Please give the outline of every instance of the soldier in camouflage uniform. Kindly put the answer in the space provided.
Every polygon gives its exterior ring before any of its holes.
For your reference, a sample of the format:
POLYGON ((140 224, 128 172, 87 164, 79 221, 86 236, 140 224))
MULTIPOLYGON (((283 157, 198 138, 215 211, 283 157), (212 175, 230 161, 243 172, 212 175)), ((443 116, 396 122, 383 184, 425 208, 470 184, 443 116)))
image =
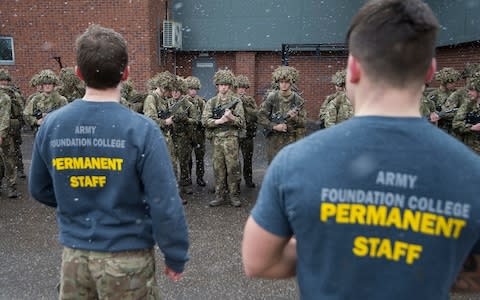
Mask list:
MULTIPOLYGON (((196 181, 198 185, 202 187, 207 186, 203 178, 204 176, 204 167, 205 145, 205 129, 201 122, 201 118, 204 108, 206 101, 203 97, 197 95, 197 91, 201 89, 201 84, 199 78, 192 76, 190 76, 185 79, 188 89, 188 95, 190 96, 190 100, 194 106, 197 112, 198 116, 198 121, 193 131, 192 142, 193 151, 195 155, 196 169, 196 181)), ((190 157, 190 162, 189 166, 191 175, 191 170, 193 166, 192 157, 190 157)))
POLYGON ((452 122, 453 128, 462 134, 463 138, 463 142, 479 155, 480 153, 480 78, 474 78, 467 83, 467 88, 470 101, 464 102, 457 112, 452 122))
POLYGON ((234 81, 234 76, 232 72, 228 70, 219 70, 215 74, 213 79, 218 91, 216 96, 207 101, 202 116, 202 123, 206 128, 211 130, 212 135, 213 153, 213 163, 215 182, 215 199, 209 202, 209 206, 217 206, 222 204, 225 200, 226 193, 229 196, 231 205, 237 207, 241 206, 240 195, 240 184, 241 180, 239 154, 239 132, 245 129, 245 119, 243 107, 241 102, 230 89, 234 81), (224 107, 224 111, 220 109, 224 107))
POLYGON ((320 129, 325 128, 325 111, 328 104, 340 94, 338 93, 345 93, 345 92, 346 70, 342 70, 338 71, 332 76, 331 81, 335 86, 335 93, 328 95, 325 99, 321 106, 319 113, 320 129))
POLYGON ((10 120, 12 116, 12 102, 10 98, 7 93, 0 89, 0 138, 1 158, 3 161, 3 167, 4 171, 2 175, 7 179, 7 198, 13 198, 17 197, 16 182, 17 173, 15 166, 15 150, 14 145, 13 136, 10 131, 10 120))
POLYGON ((124 105, 133 111, 143 114, 144 101, 148 94, 139 93, 135 90, 134 85, 132 80, 129 79, 122 83, 120 104, 124 105))
MULTIPOLYGON (((454 91, 447 99, 442 108, 441 114, 443 119, 450 121, 452 121, 459 107, 465 103, 470 101, 470 98, 468 94, 468 90, 466 86, 468 85, 469 81, 476 77, 480 77, 480 64, 467 64, 464 69, 461 75, 462 79, 466 81, 465 87, 460 88, 454 91)), ((461 134, 452 129, 449 133, 462 140, 461 134)))
POLYGON ((334 125, 349 119, 353 116, 353 107, 345 92, 339 92, 337 96, 329 102, 325 109, 325 114, 324 118, 325 124, 325 128, 328 128, 334 125))
POLYGON ((50 70, 44 70, 39 73, 38 80, 38 84, 41 84, 43 92, 31 99, 31 100, 26 106, 23 113, 25 122, 29 125, 33 127, 34 131, 36 132, 47 114, 63 106, 68 104, 67 99, 59 94, 54 88, 58 83, 58 79, 54 72, 50 70))
POLYGON ((28 96, 27 100, 25 102, 25 106, 32 101, 30 100, 32 99, 43 92, 43 87, 40 83, 39 85, 38 78, 39 74, 38 73, 34 75, 33 75, 30 81, 30 86, 34 88, 35 88, 36 91, 28 96))
POLYGON ((185 81, 182 77, 177 77, 172 92, 172 97, 170 100, 170 107, 172 111, 173 128, 172 135, 175 152, 179 163, 180 171, 180 180, 179 178, 180 192, 183 194, 193 194, 191 176, 190 163, 192 150, 192 132, 198 122, 199 117, 196 109, 192 102, 189 101, 190 97, 186 96, 187 90, 187 86, 185 81))
POLYGON ((144 115, 152 119, 161 129, 165 139, 176 177, 178 178, 177 158, 176 157, 171 133, 173 121, 173 117, 172 116, 165 118, 163 113, 168 112, 169 108, 169 98, 175 82, 175 78, 173 74, 168 71, 166 71, 156 75, 148 81, 148 88, 149 92, 144 101, 143 112, 144 115))
POLYGON ((246 91, 249 87, 249 80, 247 76, 243 75, 238 75, 235 79, 235 84, 237 96, 242 100, 245 115, 246 129, 245 134, 240 136, 240 147, 243 158, 243 177, 245 181, 245 185, 250 188, 254 188, 255 184, 252 178, 252 161, 254 149, 254 139, 256 135, 257 127, 257 106, 254 98, 246 94, 246 91))
POLYGON ((13 139, 14 149, 13 157, 15 161, 15 166, 17 170, 17 174, 19 178, 25 178, 26 176, 24 172, 23 157, 21 149, 22 139, 21 133, 24 122, 23 118, 24 102, 24 98, 18 90, 11 83, 11 78, 7 70, 3 69, 0 69, 0 89, 7 94, 10 98, 12 107, 11 110, 11 116, 9 130, 9 135, 12 135, 13 139))
POLYGON ((73 67, 67 67, 61 69, 59 76, 60 84, 57 89, 58 93, 66 98, 69 103, 77 99, 83 98, 85 91, 85 86, 83 81, 76 75, 73 67))
POLYGON ((258 123, 263 125, 267 140, 267 159, 270 164, 275 154, 285 146, 296 141, 302 137, 302 135, 297 135, 297 131, 304 132, 306 127, 306 110, 304 106, 304 99, 299 95, 291 90, 291 86, 297 81, 299 74, 295 68, 286 66, 280 66, 272 74, 273 80, 279 85, 279 89, 270 93, 260 107, 258 113, 258 123))
MULTIPOLYGON (((452 68, 447 67, 443 68, 435 74, 435 78, 440 84, 439 88, 432 91, 427 97, 435 103, 435 107, 437 112, 442 112, 444 106, 447 101, 448 97, 455 91, 454 85, 460 78, 460 73, 456 70, 452 68)), ((438 121, 438 127, 441 128, 450 133, 452 132, 452 115, 447 115, 442 117, 442 114, 436 114, 440 117, 438 121)))

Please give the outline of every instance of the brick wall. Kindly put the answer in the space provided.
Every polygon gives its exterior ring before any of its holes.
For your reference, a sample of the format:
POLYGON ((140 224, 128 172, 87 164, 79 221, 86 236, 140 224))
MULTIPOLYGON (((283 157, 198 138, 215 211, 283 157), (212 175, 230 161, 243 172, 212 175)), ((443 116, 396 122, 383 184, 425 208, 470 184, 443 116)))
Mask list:
POLYGON ((111 28, 123 34, 128 42, 131 70, 131 78, 136 82, 143 82, 150 77, 152 71, 159 70, 157 55, 157 17, 164 18, 165 10, 163 5, 166 0, 155 1, 151 0, 106 0, 102 1, 86 0, 64 1, 52 0, 4 0, 0 9, 0 35, 14 37, 15 57, 15 65, 0 66, 9 70, 16 84, 27 94, 34 91, 28 84, 32 76, 40 70, 48 68, 58 72, 60 66, 52 57, 59 56, 64 67, 75 66, 75 40, 89 25, 94 23, 111 28))
MULTIPOLYGON (((3 0, 0 9, 0 35, 13 36, 15 48, 15 65, 0 66, 9 70, 16 84, 20 86, 25 95, 34 92, 28 84, 32 76, 42 69, 48 68, 58 71, 60 67, 52 57, 59 56, 64 66, 74 66, 75 60, 74 43, 77 36, 82 33, 89 24, 95 23, 112 28, 124 35, 128 43, 130 57, 131 77, 138 91, 145 91, 145 82, 156 73, 166 69, 183 76, 192 75, 192 61, 199 53, 164 51, 158 52, 158 45, 163 21, 166 17, 166 4, 170 0, 107 0, 103 1, 85 0, 3 0)), ((330 81, 331 75, 346 66, 346 56, 342 54, 301 52, 290 54, 289 65, 299 69, 300 75, 298 86, 306 100, 309 118, 316 119, 320 105, 328 94, 333 93, 334 88, 330 81)), ((209 52, 209 55, 215 57, 217 68, 221 69, 226 68, 231 69, 234 73, 247 75, 251 82, 251 88, 247 91, 260 103, 266 90, 270 87, 272 70, 281 65, 281 52, 221 52, 209 52)), ((466 62, 480 62, 480 42, 437 48, 438 67, 452 66, 460 71, 466 62)), ((458 82, 460 87, 464 82, 458 82)), ((432 86, 438 85, 433 81, 432 86)))

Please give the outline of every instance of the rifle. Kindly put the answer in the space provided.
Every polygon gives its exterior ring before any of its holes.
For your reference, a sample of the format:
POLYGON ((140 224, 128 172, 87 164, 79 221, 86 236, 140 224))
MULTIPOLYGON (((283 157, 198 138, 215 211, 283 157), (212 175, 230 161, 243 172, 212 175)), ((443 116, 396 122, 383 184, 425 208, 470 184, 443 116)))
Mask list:
POLYGON ((212 111, 212 118, 215 119, 220 119, 224 114, 226 110, 226 109, 230 109, 235 108, 235 106, 241 101, 237 98, 234 99, 234 100, 230 102, 220 106, 215 107, 212 111))
POLYGON ((479 115, 475 112, 470 112, 466 114, 465 122, 466 124, 470 124, 474 125, 478 123, 480 123, 480 115, 479 115))
POLYGON ((160 111, 158 112, 158 116, 159 118, 164 120, 170 117, 176 113, 181 106, 181 105, 183 102, 183 98, 179 100, 173 105, 168 109, 165 111, 160 111))
POLYGON ((33 116, 38 120, 42 119, 44 116, 45 115, 57 109, 59 107, 55 106, 49 109, 44 112, 38 108, 33 111, 33 116))
MULTIPOLYGON (((291 112, 295 112, 298 113, 302 107, 303 103, 298 105, 294 105, 289 111, 283 114, 279 113, 272 114, 270 118, 270 121, 276 124, 285 124, 291 116, 291 112)), ((264 128, 263 131, 264 136, 268 137, 268 136, 274 131, 266 128, 264 128)))
MULTIPOLYGON (((445 116, 450 113, 455 112, 459 109, 458 108, 454 108, 449 110, 443 111, 435 111, 435 113, 440 117, 438 118, 443 118, 445 116)), ((431 121, 430 115, 427 117, 428 121, 431 121)))

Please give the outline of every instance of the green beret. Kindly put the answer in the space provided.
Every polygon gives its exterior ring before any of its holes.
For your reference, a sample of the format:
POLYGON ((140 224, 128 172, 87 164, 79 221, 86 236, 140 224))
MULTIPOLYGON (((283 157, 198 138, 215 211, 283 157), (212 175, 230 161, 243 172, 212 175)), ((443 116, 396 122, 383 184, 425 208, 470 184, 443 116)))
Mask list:
POLYGON ((52 84, 57 85, 59 81, 57 76, 52 70, 46 69, 47 70, 42 70, 38 75, 38 84, 52 84))
POLYGON ((193 76, 188 76, 185 80, 186 83, 188 88, 190 89, 194 89, 198 90, 201 89, 201 83, 199 79, 197 77, 193 76))
POLYGON ((232 86, 234 82, 235 77, 231 70, 219 70, 214 74, 213 81, 215 85, 224 84, 232 86))
POLYGON ((8 70, 4 69, 0 69, 0 80, 12 81, 11 80, 11 78, 9 74, 8 70))
POLYGON ((238 75, 235 79, 235 81, 234 86, 236 87, 245 88, 249 88, 250 85, 248 77, 244 75, 238 75))
POLYGON ((331 82, 337 86, 342 87, 344 87, 346 82, 346 70, 339 70, 341 71, 337 71, 333 76, 332 75, 331 82))
POLYGON ((443 84, 451 83, 455 82, 459 80, 461 75, 458 71, 453 68, 449 67, 445 67, 438 71, 435 75, 435 80, 436 80, 443 84))
POLYGON ((295 83, 298 79, 299 75, 299 73, 295 68, 288 66, 281 66, 277 68, 276 68, 272 74, 272 77, 275 82, 279 82, 281 80, 286 80, 290 82, 291 84, 295 83))

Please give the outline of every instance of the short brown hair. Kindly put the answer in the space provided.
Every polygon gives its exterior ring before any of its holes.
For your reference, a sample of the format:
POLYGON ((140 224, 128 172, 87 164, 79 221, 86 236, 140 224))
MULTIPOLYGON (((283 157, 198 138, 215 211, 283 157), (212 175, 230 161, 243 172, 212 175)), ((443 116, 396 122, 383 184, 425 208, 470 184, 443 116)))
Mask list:
POLYGON ((424 78, 434 56, 435 46, 439 24, 431 9, 422 0, 369 0, 353 18, 347 36, 347 41, 350 53, 361 62, 368 76, 373 80, 385 83, 395 87, 404 87, 412 82, 418 82, 420 78, 424 78))
POLYGON ((77 65, 84 80, 87 86, 98 89, 103 89, 116 87, 122 79, 123 73, 128 64, 128 55, 126 42, 122 35, 111 29, 102 27, 98 25, 92 25, 76 40, 77 58, 77 65))

